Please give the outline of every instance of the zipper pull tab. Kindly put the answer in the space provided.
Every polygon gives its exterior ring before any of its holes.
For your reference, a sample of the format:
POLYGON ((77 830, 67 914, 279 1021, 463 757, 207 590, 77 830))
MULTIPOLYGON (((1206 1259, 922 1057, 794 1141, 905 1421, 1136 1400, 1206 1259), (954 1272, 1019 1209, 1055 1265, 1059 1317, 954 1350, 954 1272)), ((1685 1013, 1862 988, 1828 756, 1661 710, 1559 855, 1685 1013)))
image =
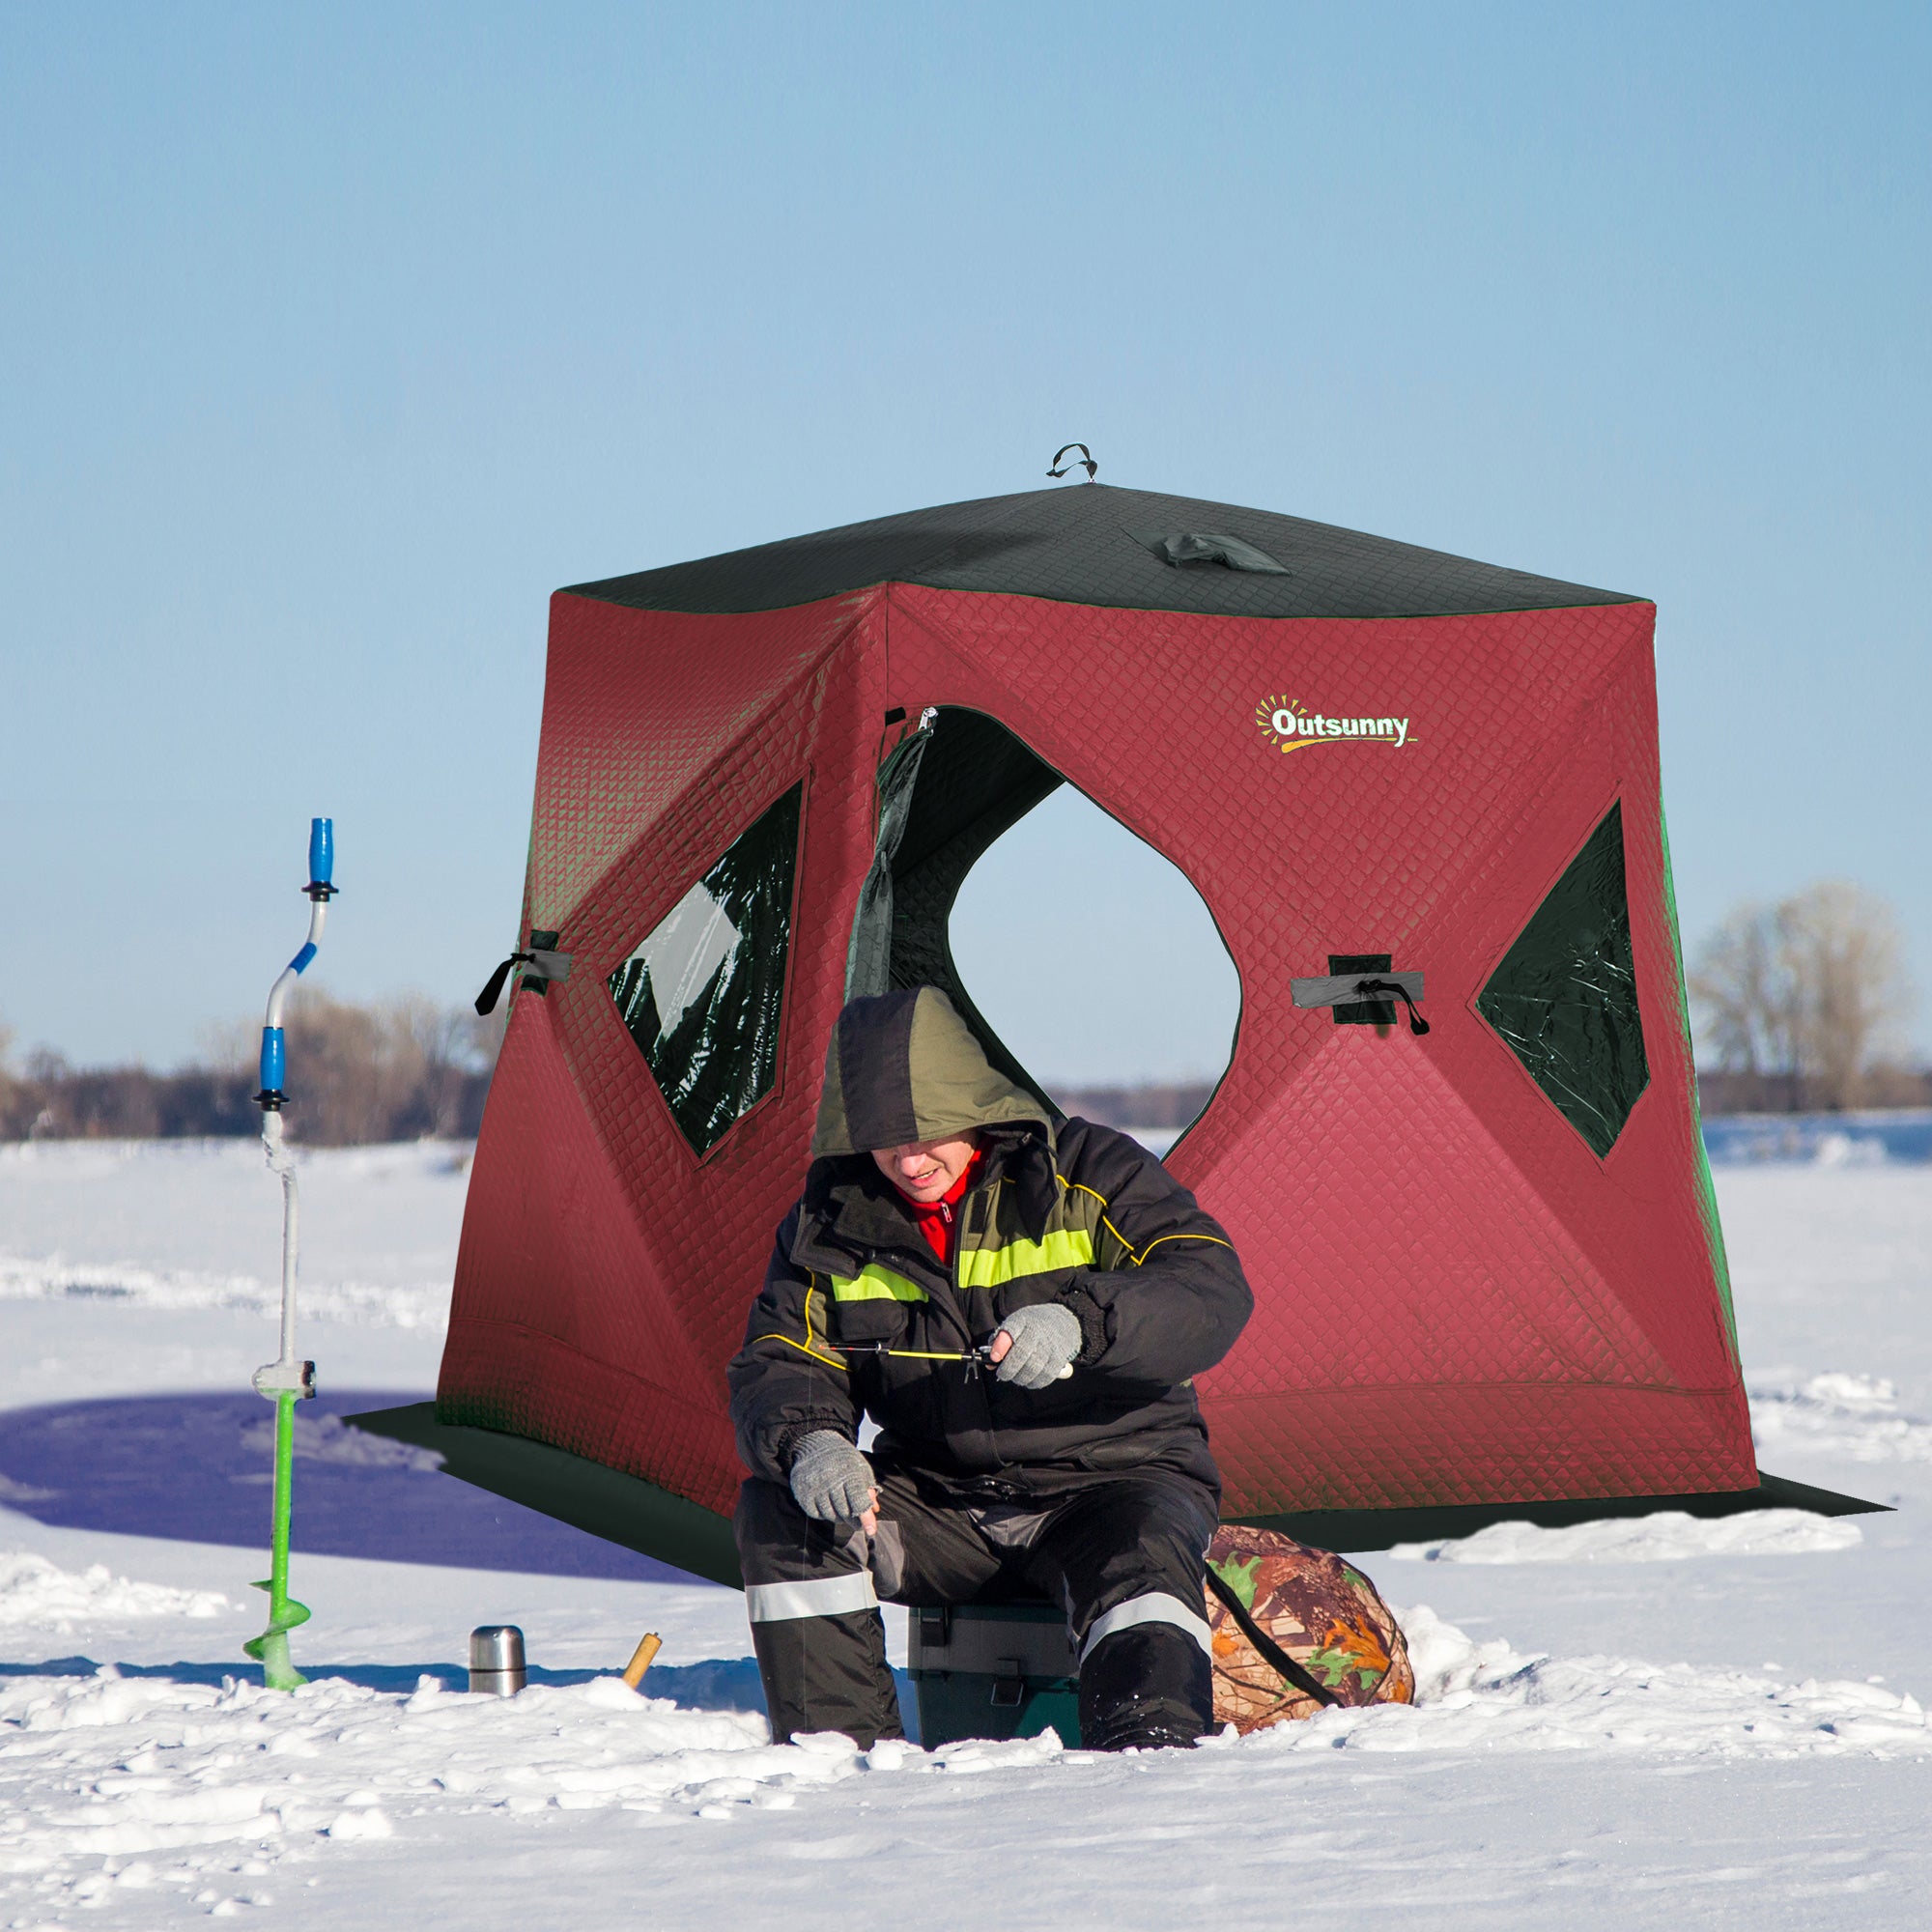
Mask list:
POLYGON ((949 1226, 952 1224, 953 1214, 951 1205, 942 1200, 939 1205, 943 1222, 949 1226))

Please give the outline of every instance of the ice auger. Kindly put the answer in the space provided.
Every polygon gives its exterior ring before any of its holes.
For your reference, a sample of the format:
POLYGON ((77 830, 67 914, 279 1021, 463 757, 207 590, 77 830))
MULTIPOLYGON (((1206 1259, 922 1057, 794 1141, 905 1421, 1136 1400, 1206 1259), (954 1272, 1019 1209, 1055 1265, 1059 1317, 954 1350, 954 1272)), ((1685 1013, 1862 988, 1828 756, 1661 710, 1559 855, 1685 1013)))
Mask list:
POLYGON ((313 819, 309 844, 309 881, 302 890, 312 905, 306 941, 273 983, 268 1002, 261 1045, 260 1090, 253 1097, 264 1113, 263 1139, 269 1169, 280 1178, 284 1202, 280 1342, 277 1359, 256 1371, 251 1380, 257 1391, 276 1404, 270 1577, 254 1585, 270 1594, 270 1617, 265 1633, 243 1645, 247 1654, 262 1663, 265 1687, 292 1691, 306 1681, 291 1664, 287 1633, 308 1620, 310 1609, 288 1595, 288 1564, 292 1501, 293 1427, 296 1402, 315 1395, 314 1362, 297 1359, 295 1332, 298 1229, 298 1195, 293 1156, 283 1140, 281 1110, 288 1096, 283 1090, 286 1061, 282 1012, 290 991, 318 952, 328 901, 338 890, 332 884, 332 819, 313 819))

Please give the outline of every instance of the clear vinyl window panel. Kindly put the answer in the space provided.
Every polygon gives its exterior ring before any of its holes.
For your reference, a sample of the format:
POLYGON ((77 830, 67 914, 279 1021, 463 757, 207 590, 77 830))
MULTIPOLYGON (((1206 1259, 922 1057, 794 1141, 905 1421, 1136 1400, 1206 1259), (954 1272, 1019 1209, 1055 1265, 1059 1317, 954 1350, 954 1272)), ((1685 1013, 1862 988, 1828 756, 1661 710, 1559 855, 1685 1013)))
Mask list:
POLYGON ((1620 806, 1613 807, 1533 915, 1478 997, 1477 1009, 1507 1043, 1546 1094, 1601 1158, 1611 1150, 1650 1078, 1637 1000, 1620 806))
POLYGON ((790 935, 804 787, 795 784, 753 823, 639 943, 607 981, 619 1014, 663 1094, 676 1123, 696 1152, 703 1155, 772 1087, 777 1070, 781 1005, 790 935))

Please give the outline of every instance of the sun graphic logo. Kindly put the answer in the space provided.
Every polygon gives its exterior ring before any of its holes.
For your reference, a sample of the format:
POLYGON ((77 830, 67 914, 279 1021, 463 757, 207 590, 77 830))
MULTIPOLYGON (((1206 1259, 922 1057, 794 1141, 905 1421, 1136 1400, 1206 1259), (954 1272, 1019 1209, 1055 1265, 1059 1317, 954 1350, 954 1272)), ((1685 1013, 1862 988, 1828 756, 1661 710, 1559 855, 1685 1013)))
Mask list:
POLYGON ((1256 707, 1256 724, 1285 753, 1323 745, 1367 741, 1401 749, 1413 742, 1409 732, 1409 716, 1346 717, 1309 711, 1299 700, 1271 695, 1256 707))
POLYGON ((1296 739, 1305 715, 1298 702, 1282 696, 1270 696, 1257 705, 1256 724, 1285 751, 1291 748, 1296 739))

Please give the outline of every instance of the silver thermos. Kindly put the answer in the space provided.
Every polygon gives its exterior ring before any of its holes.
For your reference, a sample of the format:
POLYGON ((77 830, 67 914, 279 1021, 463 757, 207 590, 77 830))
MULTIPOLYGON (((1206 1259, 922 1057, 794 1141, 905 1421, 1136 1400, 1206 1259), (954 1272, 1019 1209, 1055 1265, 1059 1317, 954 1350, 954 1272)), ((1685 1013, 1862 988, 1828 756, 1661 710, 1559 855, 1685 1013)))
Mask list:
POLYGON ((525 1688, 526 1680, 526 1655, 523 1630, 515 1625, 489 1625, 473 1629, 469 1642, 469 1691, 483 1692, 503 1696, 514 1695, 525 1688))

